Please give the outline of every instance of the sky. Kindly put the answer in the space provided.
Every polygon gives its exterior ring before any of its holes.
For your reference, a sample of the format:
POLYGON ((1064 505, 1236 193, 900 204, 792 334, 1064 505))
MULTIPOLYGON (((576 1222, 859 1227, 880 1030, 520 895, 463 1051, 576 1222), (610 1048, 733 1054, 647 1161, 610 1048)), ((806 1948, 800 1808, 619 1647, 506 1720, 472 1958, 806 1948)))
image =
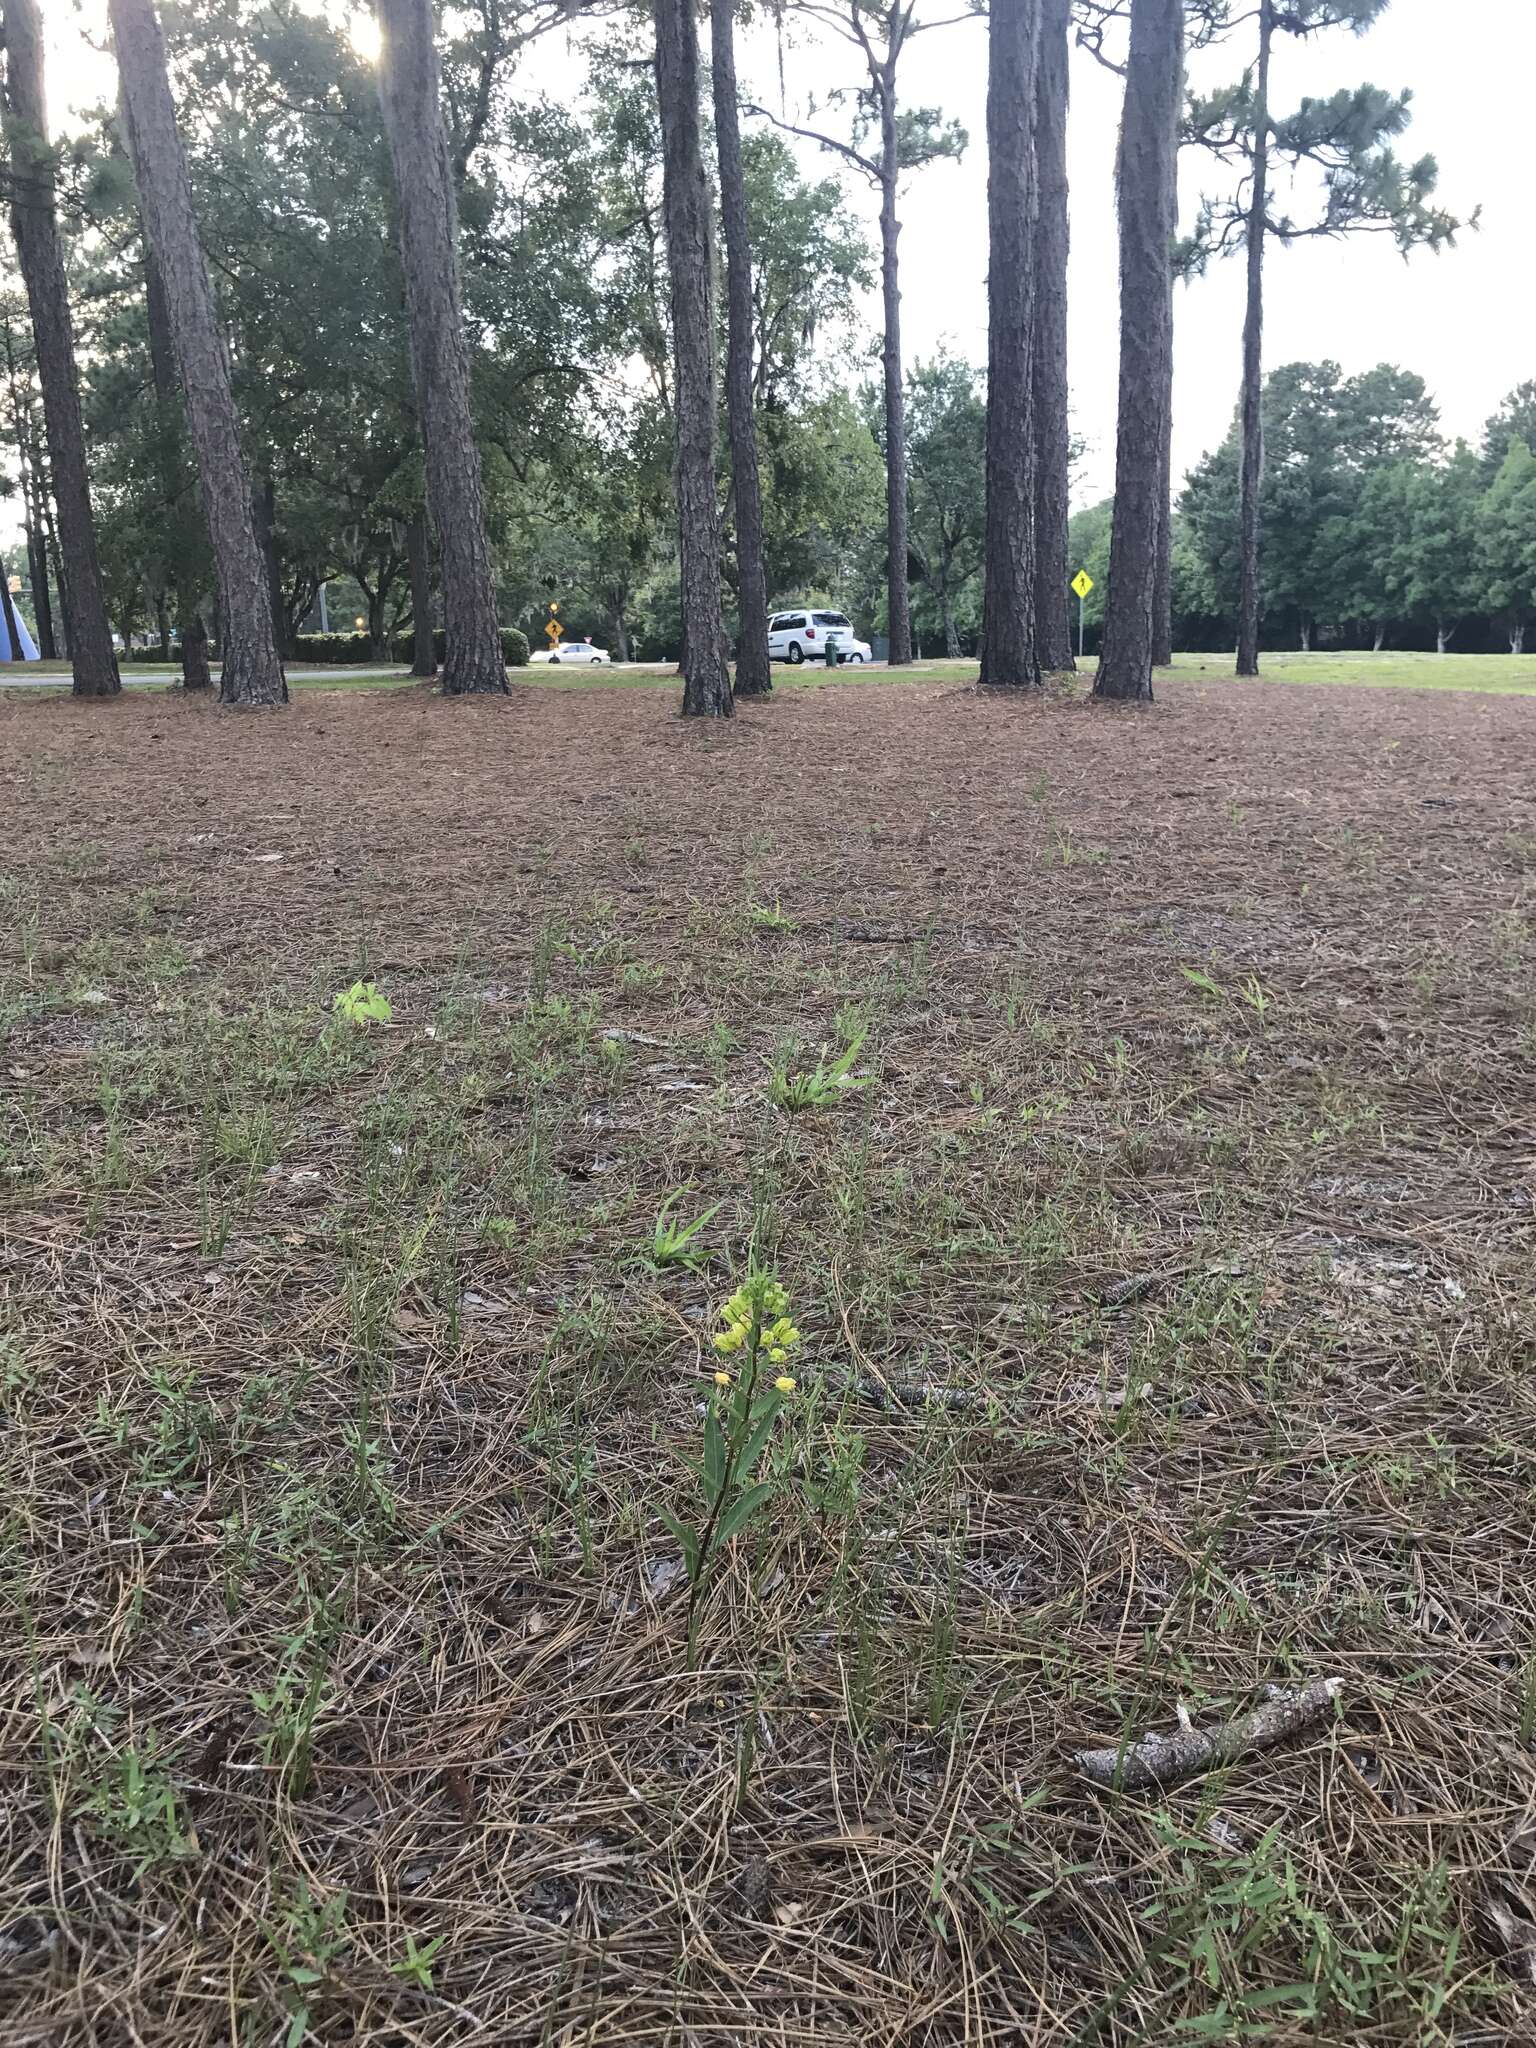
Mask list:
MULTIPOLYGON (((1387 360, 1422 374, 1440 405, 1445 431, 1474 440, 1504 393, 1536 374, 1536 193, 1528 93, 1536 67, 1536 0, 1394 0, 1375 26, 1360 39, 1336 30, 1308 42, 1278 38, 1271 85, 1276 109, 1364 81, 1414 93, 1412 122, 1398 147, 1407 160, 1433 153, 1440 165, 1439 203, 1462 219, 1482 205, 1481 227, 1441 253, 1401 258, 1388 236, 1267 249, 1266 364, 1332 357, 1349 373, 1387 360)), ((945 346, 982 364, 986 356, 985 27, 979 20, 934 30, 913 44, 908 100, 939 105, 968 128, 972 143, 961 163, 931 165, 911 178, 902 215, 903 327, 908 359, 945 346)), ((1123 83, 1084 52, 1073 51, 1069 145, 1072 250, 1069 280, 1069 369, 1075 425, 1090 445, 1078 486, 1084 503, 1108 495, 1113 481, 1118 328, 1113 162, 1123 83)), ((1176 294, 1175 474, 1181 474, 1227 433, 1237 398, 1243 306, 1242 259, 1224 259, 1176 294)), ((840 46, 791 51, 785 77, 791 102, 847 77, 840 46)), ((1237 40, 1191 61, 1191 84, 1206 89, 1241 75, 1250 52, 1237 40)), ((778 50, 761 34, 743 52, 749 74, 777 113, 778 50)), ((1203 187, 1221 175, 1187 150, 1181 154, 1181 213, 1190 225, 1203 187)), ((919 0, 938 16, 958 11, 941 0, 919 0)))
MULTIPOLYGON (((1302 43, 1279 37, 1272 75, 1275 106, 1364 81, 1414 92, 1413 122, 1398 148, 1410 159, 1429 152, 1440 161, 1439 203, 1464 219, 1481 206, 1481 223, 1445 252, 1401 257, 1387 236, 1271 247, 1267 260, 1266 365, 1332 356, 1348 374, 1386 360, 1424 375, 1448 433, 1474 439, 1505 392, 1536 374, 1531 217, 1536 204, 1528 92, 1536 66, 1536 0, 1396 0, 1363 38, 1335 30, 1302 43)), ((906 102, 936 105, 967 128, 971 143, 961 162, 935 164, 913 175, 903 200, 903 335, 909 362, 944 348, 982 364, 986 356, 985 25, 977 19, 925 33, 909 47, 906 102)), ((1077 497, 1092 503, 1112 488, 1118 330, 1113 164, 1122 82, 1082 51, 1073 52, 1069 166, 1072 189, 1069 362, 1074 424, 1088 444, 1077 497)), ((1243 283, 1241 259, 1228 258, 1177 293, 1174 462, 1179 476, 1222 438, 1232 418, 1238 379, 1243 283)), ((743 93, 795 118, 835 86, 856 82, 852 52, 834 38, 792 30, 784 46, 781 103, 779 39, 768 23, 743 35, 738 53, 743 93)), ((47 0, 52 114, 56 130, 69 124, 71 111, 113 92, 112 66, 104 54, 106 0, 47 0)), ((528 59, 529 84, 569 93, 572 60, 562 38, 549 38, 528 59)), ((1204 88, 1240 74, 1249 52, 1237 41, 1193 61, 1190 82, 1204 88)), ((1188 150, 1181 158, 1181 207, 1187 224, 1203 190, 1222 175, 1188 150)), ((853 181, 849 196, 876 234, 874 198, 853 181)), ((810 145, 797 145, 809 171, 824 177, 832 162, 810 145)), ((933 16, 959 11, 944 0, 918 0, 933 16)), ((872 332, 880 320, 877 296, 862 311, 872 332)), ((314 0, 341 19, 350 0, 314 0)))

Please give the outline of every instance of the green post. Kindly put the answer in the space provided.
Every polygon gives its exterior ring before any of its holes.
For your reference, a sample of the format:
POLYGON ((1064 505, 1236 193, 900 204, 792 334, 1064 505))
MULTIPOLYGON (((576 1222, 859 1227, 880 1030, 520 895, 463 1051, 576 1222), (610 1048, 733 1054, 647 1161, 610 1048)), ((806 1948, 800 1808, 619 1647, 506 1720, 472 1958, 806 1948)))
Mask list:
POLYGON ((826 666, 835 667, 839 666, 840 658, 837 649, 837 640, 835 634, 828 636, 825 645, 824 660, 826 666))

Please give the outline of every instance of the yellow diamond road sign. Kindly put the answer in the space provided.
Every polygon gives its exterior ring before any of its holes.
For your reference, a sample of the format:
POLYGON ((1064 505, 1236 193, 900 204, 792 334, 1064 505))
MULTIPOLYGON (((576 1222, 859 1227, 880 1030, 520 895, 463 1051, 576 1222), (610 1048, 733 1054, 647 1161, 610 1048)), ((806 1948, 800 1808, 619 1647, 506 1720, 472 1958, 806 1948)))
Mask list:
POLYGON ((1071 589, 1080 599, 1084 599, 1094 587, 1094 581, 1085 570, 1079 570, 1072 582, 1071 589))

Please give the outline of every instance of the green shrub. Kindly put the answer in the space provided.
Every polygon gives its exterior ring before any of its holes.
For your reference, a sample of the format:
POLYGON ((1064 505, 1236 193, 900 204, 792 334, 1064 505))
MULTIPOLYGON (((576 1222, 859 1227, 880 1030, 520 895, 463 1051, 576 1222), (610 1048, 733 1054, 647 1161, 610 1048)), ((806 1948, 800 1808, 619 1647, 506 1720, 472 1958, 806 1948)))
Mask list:
MULTIPOLYGON (((513 627, 501 627, 500 636, 503 659, 508 668, 527 665, 529 657, 529 644, 526 636, 520 629, 513 627)), ((415 656, 415 636, 413 631, 397 635, 392 643, 393 658, 404 664, 413 664, 415 656)), ((445 651, 445 635, 440 628, 434 632, 435 659, 441 664, 445 651)))
POLYGON ((296 663, 318 665, 366 664, 371 658, 370 642, 366 633, 350 633, 300 634, 293 637, 291 659, 296 663))

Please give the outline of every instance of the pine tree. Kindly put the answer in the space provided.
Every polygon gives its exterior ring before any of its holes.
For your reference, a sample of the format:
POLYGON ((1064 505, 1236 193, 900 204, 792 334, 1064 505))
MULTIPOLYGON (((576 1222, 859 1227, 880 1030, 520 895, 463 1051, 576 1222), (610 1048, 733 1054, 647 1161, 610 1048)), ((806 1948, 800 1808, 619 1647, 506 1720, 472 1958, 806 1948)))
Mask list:
POLYGON ((379 94, 394 175, 413 375, 426 462, 427 496, 439 555, 444 622, 442 689, 445 695, 506 693, 508 685, 499 634, 479 449, 475 438, 457 253, 457 192, 443 109, 431 0, 378 0, 381 31, 379 94))
POLYGON ((857 107, 851 143, 820 130, 780 121, 758 105, 750 109, 791 133, 804 136, 855 166, 879 194, 883 320, 882 358, 883 426, 887 503, 886 566, 888 661, 896 667, 913 659, 910 609, 908 473, 901 316, 899 187, 903 174, 937 160, 962 154, 968 139, 963 128, 930 107, 901 109, 898 87, 902 58, 917 35, 961 17, 923 20, 916 0, 800 0, 801 11, 831 28, 855 49, 863 63, 866 82, 853 96, 857 107), (878 138, 875 148, 865 146, 870 134, 878 138))
POLYGON ((1035 79, 1035 156, 1037 203, 1034 237, 1034 286, 1032 424, 1035 460, 1034 520, 1036 649, 1041 667, 1050 673, 1074 669, 1067 533, 1070 510, 1071 429, 1069 419, 1067 284, 1069 241, 1067 158, 1066 153, 1069 93, 1068 66, 1071 0, 1040 0, 1039 43, 1035 79))
POLYGON ((673 330, 676 492, 681 564, 685 716, 730 717, 734 711, 721 608, 719 529, 714 476, 716 401, 711 285, 710 211, 700 132, 698 41, 691 0, 655 0, 656 76, 664 155, 664 204, 673 330))
POLYGON ((989 334, 986 439, 986 511, 984 600, 980 685, 1023 689, 1039 685, 1041 674, 1035 639, 1035 451, 1032 409, 1032 350, 1035 303, 1035 266, 1033 250, 1035 70, 1039 50, 1036 0, 991 0, 988 21, 989 66, 987 103, 989 255, 988 284, 989 334))
POLYGON ((753 396, 753 352, 754 312, 750 231, 741 139, 734 51, 734 0, 711 0, 711 48, 714 110, 727 276, 727 337, 726 388, 736 542, 739 633, 734 692, 742 696, 765 696, 772 688, 768 646, 768 605, 763 546, 763 522, 753 396))
POLYGON ((213 552, 218 591, 222 703, 256 707, 284 703, 288 693, 276 649, 267 569, 255 537, 248 473, 240 445, 228 356, 197 231, 186 164, 167 72, 163 35, 151 0, 108 0, 122 91, 122 107, 146 234, 165 286, 172 345, 185 401, 213 552))
POLYGON ((1120 236, 1120 351, 1116 473, 1109 581, 1101 656, 1094 687, 1096 697, 1151 701, 1160 554, 1168 518, 1166 452, 1169 430, 1172 299, 1171 248, 1177 220, 1175 172, 1183 74, 1183 0, 1132 0, 1129 55, 1117 168, 1117 196, 1120 236))
POLYGON ((1388 145, 1408 125, 1411 94, 1393 96, 1367 84, 1323 99, 1305 98, 1291 115, 1277 118, 1270 103, 1270 62, 1276 34, 1306 38, 1334 26, 1362 34, 1384 10, 1389 0, 1257 0, 1255 63, 1237 84, 1192 102, 1188 122, 1189 137, 1245 169, 1244 189, 1234 198, 1204 201, 1190 256, 1193 264, 1240 246, 1244 249, 1247 275, 1242 357, 1241 553, 1237 669, 1242 676, 1258 674, 1261 600, 1261 498, 1264 462, 1262 395, 1265 252, 1271 236, 1284 246, 1298 238, 1370 232, 1390 232, 1404 253, 1421 243, 1437 249, 1452 240, 1460 222, 1429 204, 1439 173, 1431 156, 1404 166, 1388 145), (1323 205, 1311 221, 1299 222, 1272 210, 1271 171, 1276 164, 1290 172, 1309 165, 1324 177, 1323 205))
MULTIPOLYGON (((3 125, 10 161, 11 220, 32 321, 62 562, 74 695, 113 696, 121 686, 104 592, 90 499, 72 319, 57 220, 53 156, 48 140, 41 17, 36 0, 4 0, 6 67, 3 125)), ((35 521, 28 519, 28 538, 33 580, 47 604, 46 561, 38 584, 41 549, 34 538, 35 521)), ((43 633, 50 652, 51 632, 43 633)))

